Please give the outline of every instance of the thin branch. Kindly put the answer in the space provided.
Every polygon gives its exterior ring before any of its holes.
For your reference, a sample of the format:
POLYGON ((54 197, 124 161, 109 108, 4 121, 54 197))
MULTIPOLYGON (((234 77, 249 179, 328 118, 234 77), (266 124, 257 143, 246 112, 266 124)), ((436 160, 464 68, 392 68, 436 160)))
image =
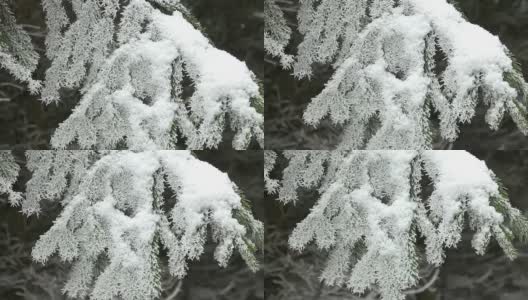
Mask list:
POLYGON ((436 281, 438 278, 440 273, 440 269, 438 268, 436 268, 433 274, 427 283, 419 288, 415 289, 408 290, 404 291, 404 294, 408 295, 412 295, 421 293, 425 291, 431 287, 436 281))
POLYGON ((165 299, 166 300, 171 300, 175 299, 178 294, 180 293, 182 285, 182 280, 179 280, 177 284, 172 293, 168 295, 165 299))
POLYGON ((2 82, 1 84, 0 82, 0 87, 8 86, 14 88, 19 89, 17 90, 23 91, 24 89, 25 88, 20 85, 14 83, 6 82, 2 82))

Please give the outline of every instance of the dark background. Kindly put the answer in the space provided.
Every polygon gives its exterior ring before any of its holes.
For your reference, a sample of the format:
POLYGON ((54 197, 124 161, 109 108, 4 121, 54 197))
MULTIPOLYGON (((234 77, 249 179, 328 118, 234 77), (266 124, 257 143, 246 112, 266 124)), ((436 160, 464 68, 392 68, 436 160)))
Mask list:
MULTIPOLYGON (((11 300, 28 299, 33 300, 63 300, 68 299, 60 293, 69 272, 69 264, 60 262, 56 254, 44 265, 32 261, 30 253, 39 236, 49 229, 62 209, 56 202, 43 202, 43 212, 38 216, 25 217, 17 208, 10 207, 5 196, 0 194, 0 299, 11 300)), ((181 281, 171 277, 166 269, 162 278, 164 291, 161 300, 225 300, 229 299, 252 300, 264 299, 264 287, 263 272, 252 273, 235 251, 226 269, 219 267, 213 257, 215 244, 210 241, 199 261, 190 261, 187 276, 181 281), (180 292, 172 298, 168 297, 180 285, 180 292)), ((194 151, 195 155, 200 159, 210 163, 222 171, 227 173, 251 202, 255 217, 262 221, 264 216, 263 197, 263 156, 261 151, 194 151)), ((24 191, 24 186, 31 174, 24 170, 15 188, 19 191, 24 191)), ((18 150, 16 154, 20 164, 24 166, 24 153, 18 150)), ((160 265, 166 267, 166 257, 162 256, 160 265)), ((262 262, 263 251, 256 255, 262 262)), ((204 181, 204 189, 208 185, 204 181)))
MULTIPOLYGON (((266 56, 264 65, 266 98, 265 109, 266 149, 333 149, 339 141, 340 128, 331 124, 328 120, 324 119, 317 129, 303 123, 302 115, 311 98, 317 95, 321 91, 333 72, 328 66, 318 66, 314 68, 314 75, 311 79, 295 80, 290 71, 284 71, 278 65, 276 59, 266 56)), ((526 79, 528 75, 528 0, 457 0, 457 5, 470 21, 481 26, 499 37, 521 63, 526 79)), ((505 118, 502 125, 498 131, 491 131, 483 119, 485 111, 481 104, 471 124, 461 125, 459 138, 454 144, 438 141, 434 144, 435 149, 478 149, 491 150, 502 149, 507 150, 528 149, 528 139, 518 131, 509 117, 505 118)), ((298 0, 285 0, 280 2, 293 27, 295 23, 295 12, 298 0)), ((302 39, 294 28, 293 41, 287 49, 287 53, 296 53, 296 46, 302 39)))
MULTIPOLYGON (((301 253, 289 249, 287 243, 288 238, 296 224, 306 217, 320 195, 315 191, 299 190, 299 200, 294 204, 282 205, 275 196, 266 194, 264 203, 266 211, 265 272, 265 285, 266 299, 275 300, 305 300, 372 299, 378 298, 362 298, 349 292, 346 288, 327 287, 319 281, 319 276, 327 258, 324 253, 311 244, 301 253)), ((516 260, 511 261, 505 257, 493 238, 486 255, 478 256, 471 247, 472 232, 467 230, 457 248, 446 251, 446 262, 440 269, 438 280, 426 292, 408 296, 407 300, 528 300, 528 245, 517 245, 520 255, 516 260)), ((497 176, 508 190, 512 205, 526 212, 528 211, 528 186, 525 181, 528 176, 528 151, 471 151, 479 158, 485 160, 486 164, 497 176)), ((281 178, 282 171, 287 165, 286 159, 279 155, 277 166, 272 173, 272 178, 281 178)), ((426 275, 432 271, 432 267, 424 265, 421 269, 426 275)))
MULTIPOLYGON (((230 53, 246 63, 259 79, 263 77, 263 4, 262 0, 182 0, 198 20, 209 38, 215 46, 230 53)), ((25 85, 16 81, 4 70, 0 68, 0 98, 11 98, 11 101, 0 101, 0 149, 48 149, 50 137, 59 124, 68 117, 80 97, 79 92, 73 91, 66 93, 59 103, 46 106, 38 101, 38 97, 32 96, 25 90, 25 85)), ((44 51, 45 23, 42 9, 39 0, 0 0, 10 1, 19 24, 25 25, 26 30, 31 33, 33 41, 41 57, 38 69, 33 76, 38 79, 43 79, 45 71, 50 62, 45 58, 44 51)), ((231 148, 230 141, 225 141, 219 146, 225 148, 231 148)))

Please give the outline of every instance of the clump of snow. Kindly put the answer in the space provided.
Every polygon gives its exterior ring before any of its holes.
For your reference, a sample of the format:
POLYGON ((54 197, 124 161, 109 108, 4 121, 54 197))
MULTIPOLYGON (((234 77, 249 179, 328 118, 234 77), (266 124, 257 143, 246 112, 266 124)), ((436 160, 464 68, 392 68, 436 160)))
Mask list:
POLYGON ((429 261, 436 264, 443 263, 443 246, 451 247, 456 245, 461 239, 461 233, 464 225, 463 219, 466 212, 473 227, 477 232, 472 244, 479 255, 484 253, 491 234, 500 239, 500 235, 503 230, 499 229, 504 222, 504 216, 493 207, 489 199, 499 197, 499 188, 493 177, 493 173, 487 168, 486 164, 465 151, 428 151, 423 154, 423 160, 427 173, 432 179, 435 189, 428 200, 431 222, 438 228, 432 231, 429 225, 424 227, 424 234, 428 240, 427 248, 429 261))
MULTIPOLYGON (((411 6, 416 13, 424 16, 429 20, 434 31, 434 35, 438 40, 438 45, 446 55, 448 65, 441 77, 445 87, 447 97, 454 99, 447 111, 442 98, 440 103, 435 103, 443 118, 449 119, 453 118, 460 122, 469 122, 473 116, 476 103, 475 96, 471 95, 477 87, 482 87, 486 95, 484 99, 486 104, 490 105, 493 103, 494 109, 505 111, 508 102, 515 101, 518 92, 504 80, 504 73, 513 72, 513 65, 506 48, 500 41, 498 37, 491 34, 479 26, 467 22, 455 8, 444 0, 427 1, 421 0, 410 0, 411 6)), ((457 135, 456 124, 449 124, 449 127, 443 127, 443 136, 453 141, 457 135)), ((500 115, 493 119, 489 119, 491 128, 497 128, 501 118, 500 115)))
POLYGON ((204 222, 204 214, 211 212, 211 221, 221 226, 232 227, 228 230, 234 230, 244 235, 244 227, 232 218, 232 210, 239 208, 241 204, 240 196, 235 192, 233 184, 225 173, 223 173, 209 164, 198 160, 189 155, 186 157, 177 157, 168 152, 162 152, 166 173, 169 177, 169 181, 178 192, 178 202, 173 210, 172 220, 176 225, 184 231, 192 232, 204 222), (180 175, 185 173, 185 177, 180 175))
POLYGON ((484 162, 476 158, 466 151, 457 150, 447 151, 435 150, 437 151, 425 151, 422 155, 424 161, 428 166, 429 175, 432 176, 435 183, 435 197, 443 199, 455 199, 462 194, 467 194, 470 199, 483 193, 489 195, 497 196, 499 193, 497 184, 493 178, 491 172, 484 162))
MULTIPOLYGON (((204 146, 213 148, 219 142, 214 132, 218 126, 216 119, 226 110, 232 119, 231 125, 237 132, 246 128, 262 143, 263 139, 263 134, 262 130, 263 116, 256 111, 251 105, 251 98, 259 96, 258 86, 254 81, 251 73, 245 64, 226 52, 213 47, 204 36, 182 17, 181 13, 175 11, 172 17, 158 13, 154 16, 153 25, 158 29, 160 34, 173 42, 175 47, 180 50, 186 64, 187 70, 195 83, 195 92, 190 100, 193 115, 197 117, 202 121, 199 127, 199 135, 190 142, 190 149, 204 146), (223 107, 226 100, 228 107, 223 107)), ((246 144, 232 145, 237 149, 245 148, 246 144)))

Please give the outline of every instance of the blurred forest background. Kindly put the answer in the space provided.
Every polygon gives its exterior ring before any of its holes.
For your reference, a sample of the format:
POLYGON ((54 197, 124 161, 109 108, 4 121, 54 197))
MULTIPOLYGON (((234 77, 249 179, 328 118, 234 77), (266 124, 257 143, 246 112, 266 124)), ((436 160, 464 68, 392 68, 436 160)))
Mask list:
MULTIPOLYGON (((55 255, 44 265, 31 261, 31 250, 40 235, 48 230, 62 209, 57 202, 47 202, 42 213, 38 216, 32 216, 28 218, 21 213, 19 208, 9 207, 5 195, 0 195, 0 300, 64 300, 68 298, 62 295, 61 290, 68 275, 69 265, 59 261, 55 255)), ((163 270, 163 293, 160 300, 264 300, 264 271, 254 273, 248 269, 241 257, 235 252, 226 268, 219 267, 213 257, 215 244, 210 241, 199 261, 190 262, 188 275, 181 281, 170 276, 167 270, 163 270)), ((251 202, 255 217, 262 221, 264 217, 263 194, 263 156, 261 151, 194 151, 197 157, 212 164, 220 170, 227 173, 251 202)), ((24 191, 25 182, 30 179, 29 171, 23 170, 20 178, 16 185, 17 191, 24 191)), ((19 164, 24 167, 24 151, 15 151, 19 164)), ((161 266, 167 267, 167 258, 162 249, 161 266)), ((256 256, 263 261, 263 251, 256 256)))
MULTIPOLYGON (((472 233, 466 230, 458 247, 447 251, 445 264, 439 270, 423 263, 420 272, 422 277, 421 285, 407 292, 407 300, 528 300, 528 245, 516 245, 520 255, 514 262, 506 258, 495 241, 491 242, 487 253, 482 256, 477 255, 471 247, 472 233), (425 288, 430 283, 429 288, 425 288)), ((294 205, 283 205, 272 195, 265 195, 266 226, 265 247, 265 291, 267 300, 298 300, 379 299, 375 292, 360 296, 353 294, 345 288, 327 287, 318 280, 327 258, 326 254, 311 244, 301 253, 289 249, 287 244, 288 238, 296 224, 305 218, 320 195, 315 191, 299 190, 299 201, 294 205)), ((508 190, 511 202, 516 207, 528 214, 528 186, 526 180, 528 173, 528 151, 471 151, 479 158, 485 161, 487 165, 497 176, 508 190)), ((275 169, 271 174, 273 178, 282 178, 282 171, 287 165, 287 160, 280 155, 275 169)))
MULTIPOLYGON (((263 77, 263 36, 264 32, 263 5, 262 0, 181 0, 190 10, 204 29, 204 33, 212 42, 215 46, 230 53, 246 63, 259 79, 263 77)), ((80 98, 78 91, 69 91, 59 103, 46 106, 39 101, 37 97, 29 95, 24 84, 17 82, 4 70, 0 68, 0 149, 48 149, 50 137, 59 124, 67 118, 80 98)), ((18 22, 30 33, 35 46, 41 57, 39 66, 33 77, 43 80, 45 71, 49 64, 44 52, 44 42, 46 30, 42 8, 39 0, 0 0, 10 2, 18 22)), ((220 144, 220 148, 232 148, 228 139, 220 144)))
MULTIPOLYGON (((331 124, 328 120, 323 120, 317 129, 303 123, 302 115, 311 98, 315 96, 321 91, 333 72, 328 66, 316 66, 311 80, 295 80, 290 71, 283 71, 274 58, 266 56, 264 68, 265 78, 264 85, 266 93, 265 111, 266 149, 334 149, 339 140, 340 128, 331 124)), ((477 24, 494 34, 499 36, 502 42, 507 46, 522 65, 525 76, 528 80, 528 0, 452 0, 465 15, 470 22, 477 24)), ((518 131, 512 121, 507 117, 498 131, 490 131, 484 120, 485 109, 481 106, 471 124, 462 125, 459 139, 454 144, 438 141, 434 144, 435 149, 504 149, 515 150, 528 148, 528 138, 518 131)), ((284 9, 294 33, 292 41, 287 49, 287 53, 296 53, 296 46, 301 40, 297 31, 294 27, 298 0, 280 0, 280 4, 284 9)))

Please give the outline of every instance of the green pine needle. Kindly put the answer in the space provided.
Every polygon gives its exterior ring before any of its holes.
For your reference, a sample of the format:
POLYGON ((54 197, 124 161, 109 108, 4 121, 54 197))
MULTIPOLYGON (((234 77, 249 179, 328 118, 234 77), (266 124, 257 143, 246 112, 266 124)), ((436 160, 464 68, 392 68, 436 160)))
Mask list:
POLYGON ((500 180, 494 176, 494 180, 499 186, 499 195, 490 199, 491 205, 504 217, 504 221, 500 228, 503 234, 497 235, 505 238, 498 238, 498 242, 508 256, 510 257, 514 256, 513 242, 517 241, 523 244, 528 243, 528 218, 517 209, 511 206, 507 190, 500 180))

